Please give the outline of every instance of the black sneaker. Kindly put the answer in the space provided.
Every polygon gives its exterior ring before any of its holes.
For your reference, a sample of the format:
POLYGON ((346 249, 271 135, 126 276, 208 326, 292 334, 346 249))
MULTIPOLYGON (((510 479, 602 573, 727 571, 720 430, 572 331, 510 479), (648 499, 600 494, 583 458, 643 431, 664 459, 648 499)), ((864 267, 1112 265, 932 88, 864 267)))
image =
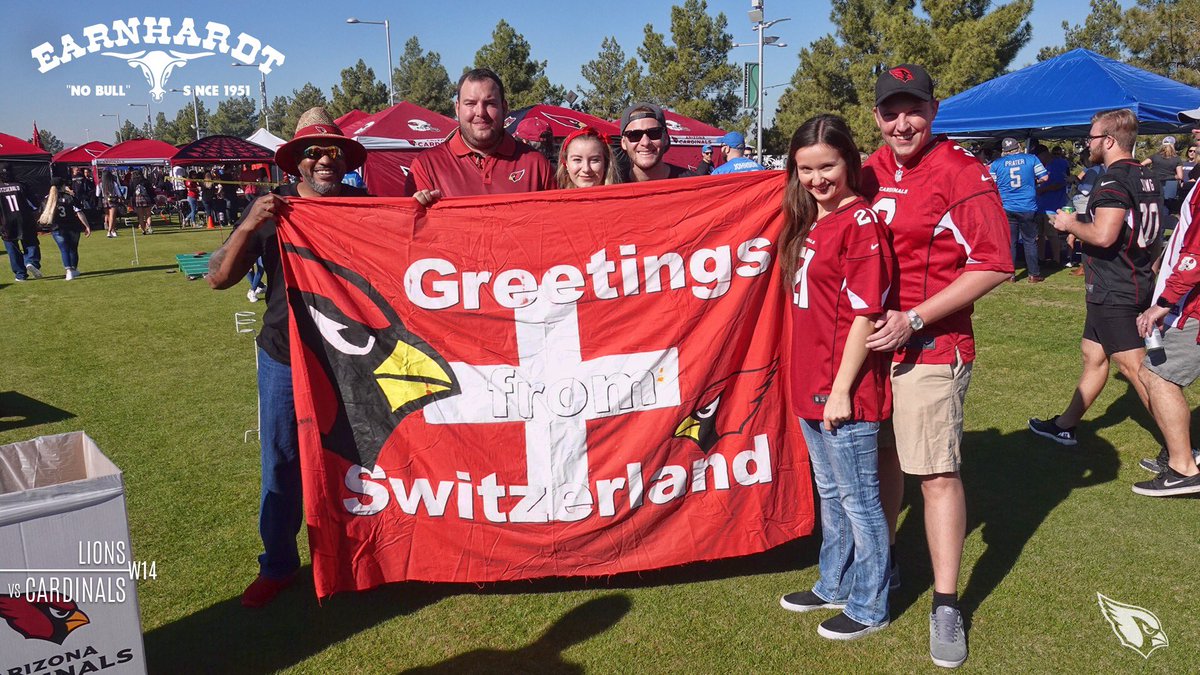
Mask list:
POLYGON ((1169 467, 1152 480, 1135 483, 1131 488, 1134 493, 1146 496, 1161 497, 1200 493, 1200 473, 1189 476, 1184 476, 1169 467))
POLYGON ((1056 422, 1058 415, 1048 420, 1041 420, 1037 418, 1031 418, 1028 424, 1031 431, 1038 435, 1055 441, 1063 445, 1072 446, 1077 444, 1075 428, 1063 429, 1057 426, 1056 422))
MULTIPOLYGON (((1161 447, 1159 455, 1155 458, 1143 458, 1139 463, 1140 467, 1156 475, 1167 470, 1169 463, 1169 454, 1166 447, 1161 447)), ((1192 448, 1193 460, 1200 466, 1200 449, 1192 448)))
POLYGON ((806 612, 824 608, 841 610, 845 608, 844 604, 831 603, 827 602, 811 591, 805 591, 787 594, 780 599, 780 605, 784 608, 796 612, 806 612))
POLYGON ((833 640, 854 640, 879 631, 888 626, 888 621, 876 626, 871 626, 860 623, 848 617, 843 612, 821 623, 817 630, 818 635, 833 640))

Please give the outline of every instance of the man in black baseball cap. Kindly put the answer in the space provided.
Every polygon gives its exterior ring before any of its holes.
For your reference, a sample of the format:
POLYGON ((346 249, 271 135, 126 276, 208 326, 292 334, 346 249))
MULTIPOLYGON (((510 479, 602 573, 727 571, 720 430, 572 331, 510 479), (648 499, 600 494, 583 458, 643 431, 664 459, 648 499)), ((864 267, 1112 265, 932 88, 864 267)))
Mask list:
POLYGON ((666 163, 663 159, 670 143, 664 112, 659 106, 649 103, 635 103, 624 111, 620 120, 621 138, 621 147, 628 158, 630 164, 625 182, 637 182, 673 178, 686 175, 686 169, 666 163))

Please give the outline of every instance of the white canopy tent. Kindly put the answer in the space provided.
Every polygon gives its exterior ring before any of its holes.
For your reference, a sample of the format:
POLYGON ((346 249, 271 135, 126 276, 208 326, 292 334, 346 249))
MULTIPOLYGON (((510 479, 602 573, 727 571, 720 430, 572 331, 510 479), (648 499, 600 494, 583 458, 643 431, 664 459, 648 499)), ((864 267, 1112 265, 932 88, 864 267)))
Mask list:
POLYGON ((287 141, 278 137, 261 127, 253 134, 245 139, 273 151, 277 150, 278 147, 287 141))

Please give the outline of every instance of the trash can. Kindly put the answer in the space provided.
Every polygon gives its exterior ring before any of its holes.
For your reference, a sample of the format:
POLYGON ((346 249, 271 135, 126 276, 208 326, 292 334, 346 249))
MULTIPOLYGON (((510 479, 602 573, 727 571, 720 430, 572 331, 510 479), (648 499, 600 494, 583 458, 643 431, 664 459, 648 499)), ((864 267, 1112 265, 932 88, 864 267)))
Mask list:
POLYGON ((122 473, 84 432, 73 432, 0 446, 0 673, 76 672, 142 673, 146 670, 135 579, 149 575, 151 565, 135 560, 131 549, 122 473))

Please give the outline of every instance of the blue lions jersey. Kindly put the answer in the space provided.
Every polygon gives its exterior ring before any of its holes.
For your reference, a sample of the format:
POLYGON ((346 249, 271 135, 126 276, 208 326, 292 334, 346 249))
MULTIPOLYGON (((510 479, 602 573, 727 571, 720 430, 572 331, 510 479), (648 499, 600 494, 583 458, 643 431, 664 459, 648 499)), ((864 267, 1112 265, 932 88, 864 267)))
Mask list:
POLYGON ((1000 157, 989 165, 989 171, 996 183, 1001 197, 1004 209, 1013 212, 1035 212, 1037 208, 1036 189, 1038 180, 1048 175, 1047 170, 1034 155, 1023 153, 1016 153, 1000 157))

